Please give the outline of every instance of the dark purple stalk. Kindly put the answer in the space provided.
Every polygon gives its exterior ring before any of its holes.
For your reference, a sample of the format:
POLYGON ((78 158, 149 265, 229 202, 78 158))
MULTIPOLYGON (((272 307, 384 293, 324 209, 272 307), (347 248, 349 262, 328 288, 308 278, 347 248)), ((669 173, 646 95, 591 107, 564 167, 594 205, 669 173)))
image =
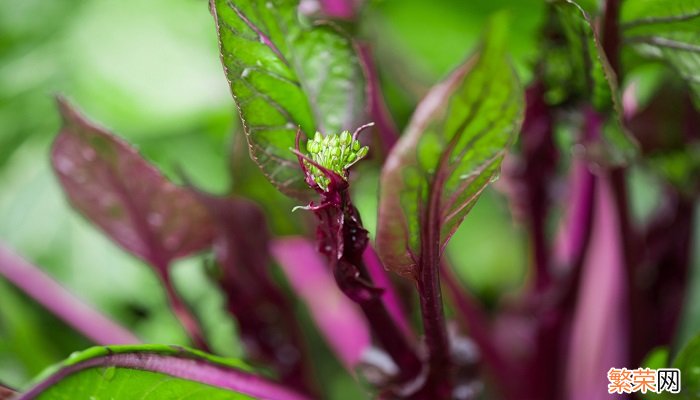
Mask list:
POLYGON ((204 351, 210 352, 198 320, 187 306, 182 300, 173 285, 170 275, 167 271, 167 269, 157 268, 161 282, 165 288, 167 300, 173 313, 179 321, 195 347, 204 351))
MULTIPOLYGON (((358 303, 366 317, 374 335, 384 349, 394 361, 399 368, 399 381, 404 382, 415 378, 419 374, 422 367, 422 363, 409 344, 406 337, 400 329, 388 311, 382 299, 383 291, 376 287, 367 269, 362 256, 364 252, 366 244, 361 244, 362 239, 353 241, 351 237, 356 236, 358 231, 363 230, 358 219, 359 215, 347 196, 346 191, 344 196, 345 212, 345 223, 343 224, 344 236, 348 239, 344 246, 343 255, 334 269, 334 274, 341 291, 352 300, 358 303)), ((327 221, 331 218, 339 218, 333 215, 338 211, 330 207, 320 212, 328 214, 321 216, 321 221, 327 221)), ((322 240, 320 248, 324 248, 322 240)))
MULTIPOLYGON (((589 163, 583 154, 574 154, 569 180, 571 185, 567 199, 567 202, 570 206, 564 223, 558 233, 555 251, 557 262, 565 267, 569 282, 564 290, 567 306, 572 306, 575 299, 583 261, 591 235, 596 178, 589 169, 589 163)), ((582 148, 600 140, 602 127, 604 121, 602 116, 590 107, 583 110, 584 124, 580 139, 582 148)))
POLYGON ((371 46, 367 43, 359 43, 357 46, 358 54, 364 70, 367 82, 367 93, 369 113, 376 126, 375 129, 378 134, 379 143, 384 157, 389 154, 399 137, 399 133, 385 103, 381 89, 381 85, 379 81, 377 67, 374 61, 372 54, 371 46))
MULTIPOLYGON (((349 185, 346 178, 320 165, 299 151, 301 134, 298 130, 294 152, 298 158, 300 167, 304 173, 307 184, 321 196, 320 204, 310 203, 307 208, 314 212, 319 222, 316 233, 319 252, 326 256, 336 281, 341 291, 352 300, 359 304, 369 323, 373 333, 379 342, 398 367, 399 371, 398 381, 404 383, 416 378, 422 369, 422 363, 388 312, 382 300, 383 291, 375 285, 364 263, 363 256, 369 241, 367 232, 364 228, 358 211, 351 201, 349 193, 349 185), (306 164, 314 166, 329 179, 326 190, 317 185, 306 164)), ((362 128, 372 125, 363 125, 353 135, 354 139, 362 128)))
MULTIPOLYGON (((431 189, 429 193, 429 204, 425 207, 421 222, 421 250, 418 268, 418 278, 417 282, 425 339, 428 352, 429 369, 426 386, 431 396, 440 399, 446 399, 450 397, 452 383, 450 377, 451 366, 450 348, 445 321, 440 281, 440 218, 439 213, 440 189, 444 183, 444 177, 436 176, 431 185, 431 189)), ((443 157, 437 170, 442 170, 443 157)))
MULTIPOLYGON (((638 248, 639 241, 632 227, 630 219, 626 179, 626 170, 622 167, 615 167, 605 172, 611 184, 619 222, 619 228, 622 241, 626 275, 629 288, 627 301, 632 311, 629 315, 629 323, 631 336, 629 352, 635 362, 641 362, 641 357, 635 357, 636 349, 640 348, 640 330, 644 326, 645 314, 639 305, 643 302, 642 293, 636 288, 636 274, 635 267, 638 263, 634 249, 638 248)), ((620 64, 621 50, 620 23, 620 12, 622 0, 606 0, 603 17, 602 36, 602 46, 611 67, 616 76, 618 82, 622 82, 622 69, 620 64)))
POLYGON ((266 379, 241 370, 226 367, 198 359, 172 357, 153 353, 136 353, 114 354, 94 358, 64 367, 19 397, 17 400, 27 400, 39 397, 47 390, 60 382, 66 377, 81 371, 93 368, 102 368, 106 366, 140 370, 163 374, 241 393, 255 398, 275 400, 308 400, 309 398, 266 379))
POLYGON ((90 307, 62 287, 38 268, 19 257, 0 242, 0 274, 29 296, 83 335, 95 343, 102 345, 115 344, 137 344, 141 341, 127 330, 90 307))
POLYGON ((525 190, 528 210, 527 214, 527 224, 531 239, 534 265, 534 291, 541 292, 550 285, 552 278, 549 244, 546 237, 546 219, 549 209, 549 184, 555 171, 558 155, 553 139, 553 117, 551 109, 545 100, 546 87, 543 82, 537 80, 526 92, 527 105, 521 133, 523 163, 521 172, 525 190))

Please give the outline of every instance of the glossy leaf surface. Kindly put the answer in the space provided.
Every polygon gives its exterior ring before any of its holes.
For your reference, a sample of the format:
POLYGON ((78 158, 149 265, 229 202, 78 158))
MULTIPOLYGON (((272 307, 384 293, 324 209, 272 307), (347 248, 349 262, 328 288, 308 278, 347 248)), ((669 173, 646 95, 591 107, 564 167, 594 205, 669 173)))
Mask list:
POLYGON ((244 1, 236 0, 212 0, 211 7, 216 20, 222 61, 248 140, 251 156, 271 182, 284 192, 293 196, 302 197, 309 192, 294 156, 290 150, 294 145, 295 132, 299 126, 307 136, 317 131, 324 133, 337 133, 343 129, 352 130, 361 123, 364 113, 365 84, 361 68, 351 41, 336 26, 326 23, 317 23, 310 26, 299 20, 297 10, 298 2, 293 0, 244 1))

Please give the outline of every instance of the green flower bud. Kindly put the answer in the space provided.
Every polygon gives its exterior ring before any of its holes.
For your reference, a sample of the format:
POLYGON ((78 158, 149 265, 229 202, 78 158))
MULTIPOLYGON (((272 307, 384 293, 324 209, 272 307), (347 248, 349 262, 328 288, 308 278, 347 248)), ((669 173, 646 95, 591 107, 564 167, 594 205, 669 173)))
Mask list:
MULTIPOLYGON (((314 162, 323 167, 333 171, 343 177, 347 177, 347 171, 350 166, 367 155, 369 147, 362 147, 359 141, 353 139, 350 131, 344 131, 339 134, 330 134, 323 136, 318 130, 312 139, 308 140, 306 146, 307 151, 310 157, 314 162)), ((306 166, 314 181, 323 189, 327 191, 330 180, 316 167, 307 162, 306 166)))
POLYGON ((351 135, 349 131, 343 131, 340 136, 340 141, 343 145, 347 145, 351 143, 352 139, 351 135))

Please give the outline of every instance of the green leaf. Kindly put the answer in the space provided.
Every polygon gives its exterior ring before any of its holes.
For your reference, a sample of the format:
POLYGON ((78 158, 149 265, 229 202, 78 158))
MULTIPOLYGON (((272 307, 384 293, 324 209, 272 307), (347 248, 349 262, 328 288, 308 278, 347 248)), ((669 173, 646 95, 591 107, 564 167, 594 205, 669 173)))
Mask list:
POLYGON ((347 129, 352 131, 364 119, 365 91, 363 72, 350 39, 341 33, 336 26, 322 22, 307 27, 299 20, 296 0, 211 0, 211 6, 216 22, 223 65, 246 132, 252 158, 260 167, 269 180, 285 193, 297 197, 304 197, 310 190, 305 183, 296 158, 290 151, 294 144, 295 132, 299 126, 307 136, 317 131, 332 133, 347 129))
POLYGON ((506 56, 507 25, 503 19, 492 22, 492 28, 477 54, 453 73, 446 81, 434 87, 417 108, 406 131, 389 155, 381 176, 377 247, 386 266, 403 276, 415 278, 421 253, 421 246, 435 238, 439 241, 441 251, 486 186, 497 177, 502 159, 509 144, 513 142, 522 120, 524 103, 523 90, 506 56))
POLYGON ((544 64, 545 72, 545 78, 550 87, 550 102, 569 101, 573 98, 584 98, 590 101, 598 111, 607 111, 617 104, 617 81, 593 28, 589 15, 575 2, 567 0, 556 0, 552 2, 551 17, 547 27, 549 40, 542 56, 548 61, 544 64))
POLYGON ((700 191, 700 182, 698 182, 698 174, 700 174, 700 144, 696 142, 687 145, 683 148, 675 149, 665 152, 661 152, 649 155, 647 160, 655 170, 664 178, 673 185, 681 192, 689 196, 696 196, 700 191))
POLYGON ((696 395, 700 392, 700 336, 696 336, 687 343, 674 360, 672 367, 680 369, 681 373, 681 392, 677 395, 667 395, 668 398, 679 399, 697 399, 696 395))
POLYGON ((642 366, 646 368, 656 369, 663 368, 667 367, 669 360, 669 349, 666 347, 658 347, 651 350, 642 363, 642 366))
POLYGON ((242 363, 175 346, 155 345, 95 347, 72 355, 64 362, 47 370, 18 400, 35 399, 111 399, 115 400, 192 398, 221 399, 249 399, 260 398, 286 400, 305 398, 274 383, 251 373, 249 367, 242 363))
POLYGON ((686 81, 691 88, 694 94, 695 105, 700 109, 700 0, 679 0, 675 1, 659 0, 638 0, 623 2, 622 15, 622 21, 623 35, 625 42, 631 44, 633 48, 643 55, 655 59, 663 60, 677 71, 686 81))
POLYGON ((550 22, 550 28, 562 35, 562 40, 551 46, 544 52, 545 66, 545 78, 549 87, 548 100, 557 103, 581 98, 591 103, 597 111, 610 117, 602 133, 606 145, 592 150, 593 155, 600 164, 624 164, 637 154, 638 148, 636 140, 626 131, 621 122, 622 112, 619 89, 616 75, 608 61, 589 14, 575 2, 570 0, 554 0, 552 4, 555 17, 550 22))

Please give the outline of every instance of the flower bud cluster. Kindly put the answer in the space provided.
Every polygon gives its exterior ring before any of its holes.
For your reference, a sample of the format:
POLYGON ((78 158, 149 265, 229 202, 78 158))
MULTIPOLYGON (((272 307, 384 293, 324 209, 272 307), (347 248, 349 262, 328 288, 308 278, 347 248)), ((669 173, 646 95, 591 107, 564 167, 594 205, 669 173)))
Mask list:
MULTIPOLYGON (((324 137, 317 131, 313 139, 309 139, 306 146, 309 156, 313 161, 329 170, 333 171, 343 178, 347 178, 347 172, 348 168, 361 159, 366 156, 369 150, 368 146, 362 146, 358 140, 353 138, 349 131, 344 131, 339 134, 329 134, 324 137)), ((311 174, 313 179, 323 190, 327 190, 331 180, 321 171, 316 167, 305 161, 307 167, 311 174)))

